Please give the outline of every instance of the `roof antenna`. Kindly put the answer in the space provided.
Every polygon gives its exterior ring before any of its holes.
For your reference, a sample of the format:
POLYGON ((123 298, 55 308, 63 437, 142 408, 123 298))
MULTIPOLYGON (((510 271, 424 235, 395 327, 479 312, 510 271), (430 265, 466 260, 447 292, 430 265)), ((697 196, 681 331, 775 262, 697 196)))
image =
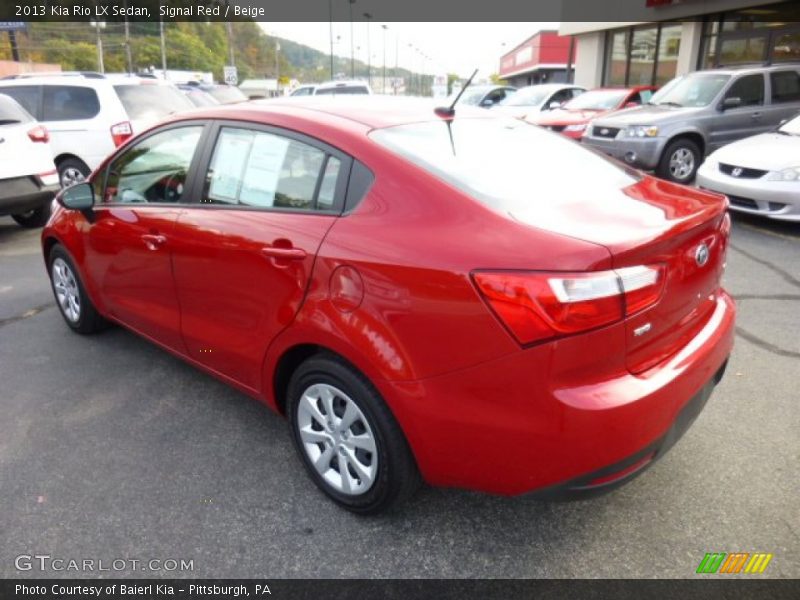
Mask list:
POLYGON ((476 68, 466 83, 462 88, 450 106, 448 107, 441 106, 434 109, 435 114, 442 117, 451 117, 455 115, 455 106, 464 92, 468 88, 478 71, 476 68))

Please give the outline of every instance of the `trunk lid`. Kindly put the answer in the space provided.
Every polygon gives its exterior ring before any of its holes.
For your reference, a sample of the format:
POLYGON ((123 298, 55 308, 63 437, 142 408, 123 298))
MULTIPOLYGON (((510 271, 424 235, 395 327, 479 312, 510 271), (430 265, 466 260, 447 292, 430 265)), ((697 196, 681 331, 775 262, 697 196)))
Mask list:
POLYGON ((616 190, 599 190, 593 202, 587 203, 585 197, 550 204, 545 211, 539 207, 535 214, 512 214, 515 218, 544 229, 605 246, 611 254, 614 268, 661 264, 666 266, 665 284, 660 299, 652 306, 626 319, 626 361, 630 371, 639 374, 675 353, 694 336, 711 315, 723 270, 730 221, 726 214, 727 202, 722 195, 678 185, 647 176, 632 185, 616 190))

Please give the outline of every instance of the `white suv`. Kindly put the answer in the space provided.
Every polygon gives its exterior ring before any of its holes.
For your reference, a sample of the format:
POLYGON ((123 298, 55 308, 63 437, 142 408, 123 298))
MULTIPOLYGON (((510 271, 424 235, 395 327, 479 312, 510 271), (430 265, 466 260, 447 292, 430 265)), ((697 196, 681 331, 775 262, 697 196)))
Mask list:
POLYGON ((193 108, 192 103, 173 85, 159 80, 125 75, 103 75, 95 73, 59 73, 45 75, 35 74, 16 76, 0 80, 0 92, 13 98, 40 122, 46 125, 50 133, 50 142, 61 185, 66 187, 84 179, 117 147, 134 135, 146 129, 168 115, 193 108))

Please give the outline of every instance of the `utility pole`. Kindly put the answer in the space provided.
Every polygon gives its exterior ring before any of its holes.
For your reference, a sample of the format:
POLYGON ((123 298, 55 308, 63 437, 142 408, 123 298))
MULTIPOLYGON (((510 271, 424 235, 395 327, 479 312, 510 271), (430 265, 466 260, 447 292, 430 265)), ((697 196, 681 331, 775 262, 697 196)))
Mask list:
POLYGON ((332 0, 329 0, 329 28, 330 50, 330 78, 333 82, 334 76, 334 57, 333 34, 333 17, 332 0))
POLYGON ((166 81, 167 75, 167 70, 166 49, 165 42, 164 25, 163 18, 160 18, 159 21, 160 43, 161 52, 162 70, 163 77, 166 81))
POLYGON ((279 54, 280 46, 278 41, 276 37, 275 42, 275 60, 276 82, 276 95, 279 95, 280 88, 280 84, 279 82, 280 78, 279 63, 279 54))
POLYGON ((383 31, 383 67, 382 71, 383 82, 382 91, 385 95, 386 91, 386 32, 389 27, 385 24, 382 25, 383 31))
POLYGON ((16 62, 20 62, 19 50, 18 48, 16 36, 16 31, 12 30, 9 30, 8 33, 9 40, 12 57, 12 60, 16 62))
POLYGON ((101 34, 101 21, 93 21, 92 24, 96 30, 96 38, 97 58, 98 70, 100 73, 104 73, 104 62, 102 41, 101 34))
POLYGON ((357 0, 349 0, 350 26, 350 35, 351 57, 351 79, 355 79, 354 58, 354 45, 353 22, 353 5, 357 0))
POLYGON ((229 57, 229 65, 235 67, 235 59, 233 38, 232 21, 226 21, 226 29, 228 45, 229 57))
POLYGON ((370 22, 372 15, 366 12, 362 14, 366 18, 367 32, 367 67, 368 83, 371 87, 371 59, 370 36, 370 22))

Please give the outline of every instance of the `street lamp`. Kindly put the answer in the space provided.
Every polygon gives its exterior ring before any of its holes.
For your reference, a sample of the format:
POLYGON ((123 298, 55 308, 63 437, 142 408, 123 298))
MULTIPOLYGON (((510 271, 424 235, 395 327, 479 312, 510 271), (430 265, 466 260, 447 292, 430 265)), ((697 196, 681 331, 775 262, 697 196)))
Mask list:
POLYGON ((333 30, 333 7, 332 0, 329 0, 329 30, 330 52, 330 79, 333 80, 334 78, 334 53, 333 30))
POLYGON ((367 67, 368 83, 371 88, 371 60, 370 37, 370 20, 372 19, 372 15, 368 12, 364 12, 363 15, 366 19, 367 31, 367 67))
POLYGON ((351 79, 355 79, 354 58, 354 45, 353 22, 353 4, 355 4, 356 0, 348 0, 349 4, 350 24, 350 35, 351 57, 351 79))
POLYGON ((386 32, 389 27, 385 24, 382 25, 383 33, 383 72, 382 74, 383 78, 382 93, 386 94, 386 32))

